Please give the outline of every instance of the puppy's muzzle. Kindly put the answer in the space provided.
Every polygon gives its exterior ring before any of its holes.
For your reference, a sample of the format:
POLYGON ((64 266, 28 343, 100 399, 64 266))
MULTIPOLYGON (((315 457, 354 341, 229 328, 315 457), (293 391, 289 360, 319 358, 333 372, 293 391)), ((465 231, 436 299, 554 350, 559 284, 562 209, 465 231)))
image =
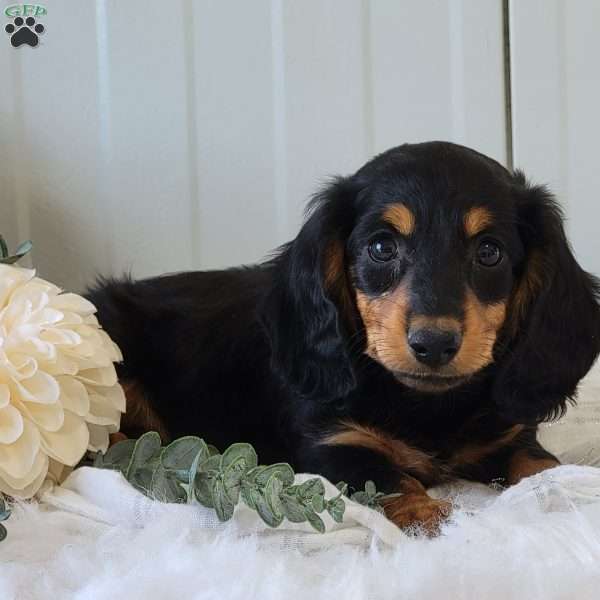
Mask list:
POLYGON ((410 330, 408 334, 408 344, 412 353, 419 362, 431 368, 438 368, 447 365, 459 351, 462 341, 462 337, 460 332, 435 328, 427 327, 414 330, 410 330))

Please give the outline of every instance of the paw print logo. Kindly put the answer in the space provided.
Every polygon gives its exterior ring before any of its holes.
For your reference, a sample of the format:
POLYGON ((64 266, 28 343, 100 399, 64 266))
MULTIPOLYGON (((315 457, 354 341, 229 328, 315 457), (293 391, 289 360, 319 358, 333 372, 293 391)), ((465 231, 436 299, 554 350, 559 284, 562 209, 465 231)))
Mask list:
POLYGON ((13 47, 18 47, 25 44, 35 48, 39 42, 38 34, 42 34, 45 30, 44 26, 40 23, 37 23, 33 17, 28 17, 24 20, 22 17, 18 16, 10 23, 5 26, 5 32, 11 35, 10 40, 13 47))

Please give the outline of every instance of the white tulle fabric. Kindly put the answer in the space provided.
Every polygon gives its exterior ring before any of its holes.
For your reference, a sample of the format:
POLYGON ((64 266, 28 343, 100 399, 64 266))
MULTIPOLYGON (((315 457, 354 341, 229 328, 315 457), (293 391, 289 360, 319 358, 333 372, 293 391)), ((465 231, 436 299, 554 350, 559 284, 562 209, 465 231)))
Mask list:
POLYGON ((48 476, 58 480, 66 468, 76 465, 87 450, 107 450, 109 433, 118 431, 121 414, 125 409, 125 396, 119 384, 113 363, 122 359, 119 349, 99 326, 93 305, 83 297, 70 293, 62 293, 58 287, 35 276, 36 271, 0 264, 0 491, 19 498, 28 498, 34 495, 48 476))

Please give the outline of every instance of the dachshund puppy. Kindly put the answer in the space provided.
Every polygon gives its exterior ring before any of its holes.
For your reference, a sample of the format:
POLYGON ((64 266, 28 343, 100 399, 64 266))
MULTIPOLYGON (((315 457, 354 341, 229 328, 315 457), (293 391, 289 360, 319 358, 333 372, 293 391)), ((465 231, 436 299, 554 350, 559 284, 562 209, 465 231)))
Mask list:
POLYGON ((183 273, 140 281, 106 280, 89 293, 104 328, 121 347, 125 360, 118 370, 127 393, 128 410, 123 423, 124 432, 133 436, 154 428, 166 439, 196 433, 221 448, 239 440, 254 444, 262 462, 287 461, 297 469, 360 487, 371 478, 384 493, 401 492, 385 504, 387 515, 401 527, 420 525, 433 532, 450 510, 448 503, 428 497, 427 488, 456 477, 486 482, 502 479, 507 485, 559 463, 536 442, 536 425, 561 415, 600 351, 600 319, 597 281, 579 267, 567 243, 558 206, 548 192, 473 150, 449 143, 435 142, 396 147, 376 157, 352 176, 335 180, 313 199, 300 234, 263 265, 218 271, 183 273))

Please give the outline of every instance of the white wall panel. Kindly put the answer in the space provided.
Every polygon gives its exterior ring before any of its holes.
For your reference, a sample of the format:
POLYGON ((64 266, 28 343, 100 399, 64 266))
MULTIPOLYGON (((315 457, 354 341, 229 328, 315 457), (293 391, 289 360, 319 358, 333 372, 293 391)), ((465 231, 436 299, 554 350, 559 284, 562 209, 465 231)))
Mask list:
POLYGON ((0 165, 0 222, 14 241, 31 235, 36 245, 34 261, 42 274, 70 288, 81 289, 97 272, 118 274, 129 269, 136 277, 189 268, 211 268, 256 261, 297 232, 306 200, 330 175, 351 173, 375 153, 402 142, 444 138, 472 145, 504 162, 506 149, 502 49, 501 0, 423 0, 415 3, 390 0, 255 0, 103 1, 74 3, 67 0, 47 0, 46 31, 38 48, 12 48, 6 38, 0 46, 0 64, 10 84, 0 89, 0 135, 2 154, 0 165))
POLYGON ((600 137, 600 120, 597 115, 600 104, 600 3, 595 0, 579 0, 572 2, 560 0, 513 0, 510 4, 514 166, 522 167, 534 181, 548 184, 562 202, 568 218, 568 231, 580 262, 589 270, 600 274, 600 238, 598 234, 600 214, 600 177, 598 167, 598 141, 600 137))
POLYGON ((18 229, 17 212, 18 203, 17 199, 19 192, 17 185, 20 178, 15 175, 19 164, 19 156, 18 131, 21 125, 14 122, 16 115, 15 106, 21 95, 21 89, 14 89, 13 83, 14 79, 13 72, 20 67, 9 53, 0 52, 0 73, 4 73, 4 80, 11 82, 11 86, 4 85, 0 87, 0 230, 12 249, 19 238, 20 233, 18 229))
POLYGON ((101 205, 102 199, 98 194, 97 183, 99 179, 97 135, 98 129, 94 12, 81 3, 72 4, 60 2, 61 9, 50 10, 43 21, 47 29, 38 48, 13 48, 6 39, 2 39, 2 61, 10 62, 10 76, 3 93, 13 94, 13 103, 8 117, 8 152, 12 157, 16 213, 20 238, 31 237, 36 244, 34 262, 41 272, 61 283, 65 282, 77 288, 92 277, 96 269, 105 270, 109 265, 106 259, 110 237, 105 235, 104 221, 106 214, 101 205))
POLYGON ((398 2, 394 0, 379 0, 369 3, 371 48, 370 54, 374 144, 377 152, 401 141, 420 141, 430 139, 450 140, 472 146, 502 162, 506 159, 502 29, 502 2, 461 0, 447 1, 398 2))
POLYGON ((274 192, 274 176, 281 163, 275 156, 272 57, 272 32, 274 15, 268 2, 239 2, 224 0, 193 2, 193 35, 189 38, 194 45, 192 57, 194 69, 191 73, 195 113, 197 198, 197 255, 201 266, 218 267, 257 260, 269 248, 278 242, 277 204, 274 192))

